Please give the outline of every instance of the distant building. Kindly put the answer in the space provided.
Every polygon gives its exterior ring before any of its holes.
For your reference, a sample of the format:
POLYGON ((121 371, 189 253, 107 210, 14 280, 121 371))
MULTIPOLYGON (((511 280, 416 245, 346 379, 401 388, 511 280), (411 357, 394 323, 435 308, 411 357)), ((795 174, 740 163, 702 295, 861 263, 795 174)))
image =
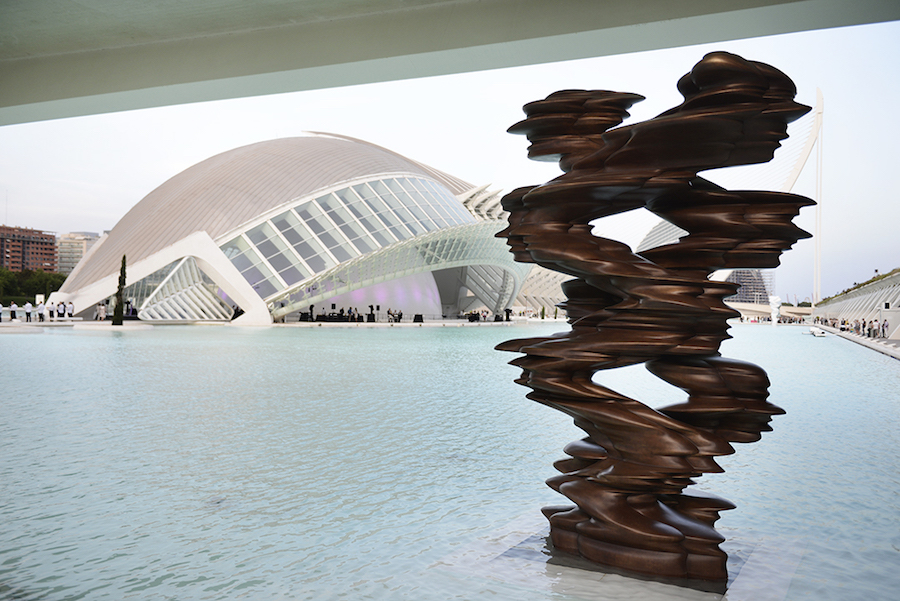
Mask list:
POLYGON ((100 237, 99 233, 89 232, 71 232, 59 236, 58 241, 58 272, 66 275, 70 274, 81 259, 100 237))
POLYGON ((887 337, 895 340, 900 339, 900 269, 896 269, 883 277, 825 300, 815 306, 811 315, 828 320, 850 323, 859 320, 864 322, 877 320, 881 323, 888 321, 887 337))
POLYGON ((54 234, 34 229, 0 225, 0 266, 15 272, 26 270, 53 272, 57 271, 57 255, 56 238, 54 234))
POLYGON ((737 293, 724 299, 727 302, 741 302, 768 305, 770 296, 774 295, 775 285, 775 272, 771 269, 764 270, 756 269, 734 269, 726 276, 725 281, 740 285, 737 293))
MULTIPOLYGON (((735 294, 725 298, 725 302, 738 302, 768 305, 769 301, 769 296, 774 294, 774 270, 746 269, 726 269, 717 272, 711 276, 712 280, 732 282, 741 286, 735 294)), ((675 244, 683 236, 687 236, 688 232, 669 222, 661 219, 646 235, 637 247, 636 251, 640 253, 646 250, 669 244, 675 244)))
POLYGON ((504 240, 494 237, 505 225, 496 219, 501 208, 484 189, 370 143, 335 135, 321 134, 260 142, 215 155, 173 177, 141 200, 89 252, 50 300, 73 302, 79 315, 89 317, 97 303, 110 302, 116 291, 122 258, 127 257, 126 304, 140 320, 175 323, 213 321, 257 324, 308 319, 352 307, 363 313, 384 315, 389 308, 428 318, 452 317, 483 307, 500 316, 512 306, 533 266, 515 262, 504 240))

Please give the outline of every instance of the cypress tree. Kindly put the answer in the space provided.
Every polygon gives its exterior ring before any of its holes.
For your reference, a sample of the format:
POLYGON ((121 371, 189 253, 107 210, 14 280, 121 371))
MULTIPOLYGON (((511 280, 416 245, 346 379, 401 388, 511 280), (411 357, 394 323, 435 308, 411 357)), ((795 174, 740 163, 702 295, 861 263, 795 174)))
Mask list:
POLYGON ((123 325, 124 311, 124 302, 123 298, 126 279, 126 256, 123 254, 119 277, 117 291, 115 296, 116 300, 116 305, 114 309, 112 325, 123 325))

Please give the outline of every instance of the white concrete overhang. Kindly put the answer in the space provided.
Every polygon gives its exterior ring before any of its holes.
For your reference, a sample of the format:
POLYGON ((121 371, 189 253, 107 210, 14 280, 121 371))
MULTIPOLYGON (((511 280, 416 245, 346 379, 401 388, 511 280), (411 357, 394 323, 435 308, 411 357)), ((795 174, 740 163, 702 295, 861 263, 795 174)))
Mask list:
POLYGON ((298 91, 508 67, 900 19, 900 3, 893 0, 626 0, 490 0, 254 0, 199 0, 181 3, 160 3, 141 0, 93 0, 90 4, 68 0, 14 1, 0 5, 0 125, 210 100, 298 91))

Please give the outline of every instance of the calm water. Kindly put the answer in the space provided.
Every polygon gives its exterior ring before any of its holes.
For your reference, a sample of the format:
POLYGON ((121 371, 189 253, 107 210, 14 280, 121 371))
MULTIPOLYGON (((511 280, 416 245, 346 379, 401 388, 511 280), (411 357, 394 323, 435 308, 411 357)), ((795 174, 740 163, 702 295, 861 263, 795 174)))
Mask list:
MULTIPOLYGON (((133 331, 53 330, 38 334, 0 334, 0 599, 565 599, 551 587, 511 585, 442 568, 446 560, 517 518, 539 514, 540 506, 567 501, 543 485, 565 444, 582 436, 567 417, 523 398, 527 390, 512 383, 519 371, 505 363, 516 356, 491 350, 498 341, 567 329, 563 323, 544 326, 384 329, 165 327, 133 331)), ((758 363, 770 373, 773 401, 787 410, 761 442, 738 447, 737 454, 722 460, 727 473, 703 478, 702 485, 739 505, 718 523, 725 536, 798 543, 806 548, 788 591, 788 599, 893 599, 900 584, 900 460, 900 362, 842 340, 803 335, 803 328, 738 325, 723 354, 758 363)), ((604 382, 651 405, 676 402, 684 396, 635 368, 604 376, 604 382)))

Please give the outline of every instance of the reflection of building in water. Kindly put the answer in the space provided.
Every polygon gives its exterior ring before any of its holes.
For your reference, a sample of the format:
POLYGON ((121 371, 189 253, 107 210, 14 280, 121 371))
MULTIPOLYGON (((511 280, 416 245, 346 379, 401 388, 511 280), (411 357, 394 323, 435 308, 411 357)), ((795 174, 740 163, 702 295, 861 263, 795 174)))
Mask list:
POLYGON ((115 295, 122 256, 127 256, 127 297, 141 320, 174 322, 225 321, 238 317, 244 323, 268 323, 275 319, 294 319, 314 305, 317 311, 353 307, 366 314, 369 306, 403 311, 405 315, 448 316, 483 307, 498 315, 512 305, 532 266, 515 263, 504 241, 493 236, 503 227, 491 192, 377 146, 342 136, 313 135, 262 142, 228 151, 204 161, 171 178, 139 202, 86 255, 52 299, 71 301, 88 318, 95 305, 115 295))

